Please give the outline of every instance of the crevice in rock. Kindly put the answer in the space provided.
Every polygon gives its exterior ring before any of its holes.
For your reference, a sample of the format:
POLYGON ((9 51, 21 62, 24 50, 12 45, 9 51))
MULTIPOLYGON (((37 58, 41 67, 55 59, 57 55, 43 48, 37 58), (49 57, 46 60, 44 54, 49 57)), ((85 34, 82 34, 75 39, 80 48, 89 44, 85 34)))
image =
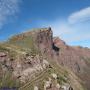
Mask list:
POLYGON ((55 46, 54 42, 52 45, 52 49, 57 52, 59 52, 60 48, 59 48, 56 46, 55 46))
POLYGON ((59 48, 56 46, 55 46, 54 42, 52 45, 52 49, 56 52, 56 55, 59 55, 60 48, 59 48))

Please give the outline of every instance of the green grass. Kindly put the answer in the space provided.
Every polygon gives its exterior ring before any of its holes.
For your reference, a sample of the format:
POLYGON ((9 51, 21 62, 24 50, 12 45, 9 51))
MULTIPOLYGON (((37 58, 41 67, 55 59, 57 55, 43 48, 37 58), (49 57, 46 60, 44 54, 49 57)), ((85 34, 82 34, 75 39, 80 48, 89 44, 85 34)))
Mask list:
POLYGON ((18 50, 27 52, 32 55, 39 54, 41 52, 36 48, 35 43, 32 37, 33 36, 26 36, 25 38, 21 39, 14 39, 14 38, 9 40, 8 43, 9 45, 13 45, 16 46, 17 51, 18 50))
POLYGON ((6 48, 6 46, 5 48, 3 44, 0 44, 0 52, 3 52, 8 51, 9 53, 9 49, 6 48))
POLYGON ((11 88, 16 87, 17 89, 20 85, 20 82, 19 81, 12 78, 12 72, 10 71, 5 72, 1 77, 0 75, 0 88, 5 87, 11 88))
POLYGON ((14 39, 14 38, 10 40, 9 41, 10 44, 13 44, 19 47, 19 46, 23 48, 26 48, 24 47, 29 48, 33 48, 33 40, 31 36, 27 36, 29 37, 25 37, 24 39, 14 39))

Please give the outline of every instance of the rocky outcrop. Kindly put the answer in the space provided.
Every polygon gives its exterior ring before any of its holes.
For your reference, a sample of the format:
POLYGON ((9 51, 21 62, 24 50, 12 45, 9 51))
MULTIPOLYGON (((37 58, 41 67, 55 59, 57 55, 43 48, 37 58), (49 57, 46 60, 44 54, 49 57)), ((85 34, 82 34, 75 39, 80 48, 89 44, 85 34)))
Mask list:
POLYGON ((9 54, 4 52, 0 52, 0 63, 2 64, 0 64, 2 67, 3 71, 11 70, 13 74, 13 76, 19 79, 20 79, 20 81, 25 83, 25 82, 29 80, 33 77, 35 77, 35 74, 44 70, 48 67, 49 67, 49 64, 47 60, 38 55, 34 56, 28 55, 28 57, 26 53, 26 55, 22 55, 21 57, 17 57, 16 59, 12 59, 9 55, 9 54))
POLYGON ((16 65, 15 65, 13 73, 15 77, 16 76, 19 80, 20 78, 20 81, 25 83, 27 81, 36 76, 34 75, 37 74, 37 73, 42 71, 46 69, 49 65, 49 64, 46 59, 41 58, 39 55, 35 55, 37 56, 32 57, 34 56, 25 56, 22 58, 20 59, 19 57, 19 61, 17 61, 16 65))

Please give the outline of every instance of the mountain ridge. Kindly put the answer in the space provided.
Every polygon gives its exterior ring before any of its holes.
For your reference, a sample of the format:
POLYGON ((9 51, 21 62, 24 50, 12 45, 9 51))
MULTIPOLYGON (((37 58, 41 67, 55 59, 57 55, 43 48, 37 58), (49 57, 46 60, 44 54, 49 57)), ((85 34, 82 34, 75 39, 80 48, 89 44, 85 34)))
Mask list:
MULTIPOLYGON (((89 73, 90 63, 89 59, 90 57, 90 49, 81 47, 73 47, 68 45, 62 40, 57 37, 53 37, 53 32, 51 28, 50 27, 48 28, 42 28, 40 29, 27 32, 11 37, 8 41, 0 45, 1 48, 0 49, 1 55, 0 53, 1 62, 0 60, 1 66, 1 67, 5 67, 2 69, 6 69, 7 72, 7 67, 11 69, 12 71, 12 76, 21 82, 23 82, 19 87, 23 85, 23 87, 25 82, 29 83, 28 82, 32 79, 37 77, 36 76, 40 73, 38 72, 43 73, 44 70, 48 70, 46 72, 46 76, 42 77, 45 79, 42 80, 44 84, 44 86, 39 82, 36 80, 32 83, 37 86, 41 88, 43 87, 45 88, 45 80, 47 83, 47 80, 45 78, 51 78, 51 74, 55 73, 58 78, 54 80, 52 79, 48 79, 51 80, 49 82, 51 86, 48 88, 45 89, 47 90, 62 90, 61 88, 58 89, 54 84, 56 82, 58 82, 59 78, 61 82, 56 84, 64 83, 60 86, 62 87, 65 83, 69 84, 70 87, 69 88, 68 90, 86 90, 83 88, 86 88, 88 90, 90 89, 89 82, 90 84, 90 71, 89 73), (51 82, 53 80, 53 83, 51 82), (71 86, 72 89, 70 89, 71 86), (2 54, 4 53, 5 55, 2 54), (77 88, 76 86, 77 84, 77 88)), ((28 86, 24 88, 19 89, 22 90, 34 90, 32 86, 34 85, 30 84, 31 86, 30 88, 28 83, 28 86)), ((67 86, 66 84, 65 87, 67 86)), ((43 90, 42 88, 41 90, 43 90)), ((64 90, 66 89, 62 89, 64 90)))

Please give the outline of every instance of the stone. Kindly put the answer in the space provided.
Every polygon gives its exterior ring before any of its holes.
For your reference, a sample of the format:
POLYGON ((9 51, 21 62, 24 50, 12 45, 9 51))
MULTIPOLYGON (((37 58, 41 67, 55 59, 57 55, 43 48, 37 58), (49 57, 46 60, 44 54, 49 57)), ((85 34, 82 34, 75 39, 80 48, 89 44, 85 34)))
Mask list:
POLYGON ((57 74, 53 73, 50 75, 55 79, 57 79, 57 74))
POLYGON ((39 90, 37 86, 34 86, 34 90, 39 90))

